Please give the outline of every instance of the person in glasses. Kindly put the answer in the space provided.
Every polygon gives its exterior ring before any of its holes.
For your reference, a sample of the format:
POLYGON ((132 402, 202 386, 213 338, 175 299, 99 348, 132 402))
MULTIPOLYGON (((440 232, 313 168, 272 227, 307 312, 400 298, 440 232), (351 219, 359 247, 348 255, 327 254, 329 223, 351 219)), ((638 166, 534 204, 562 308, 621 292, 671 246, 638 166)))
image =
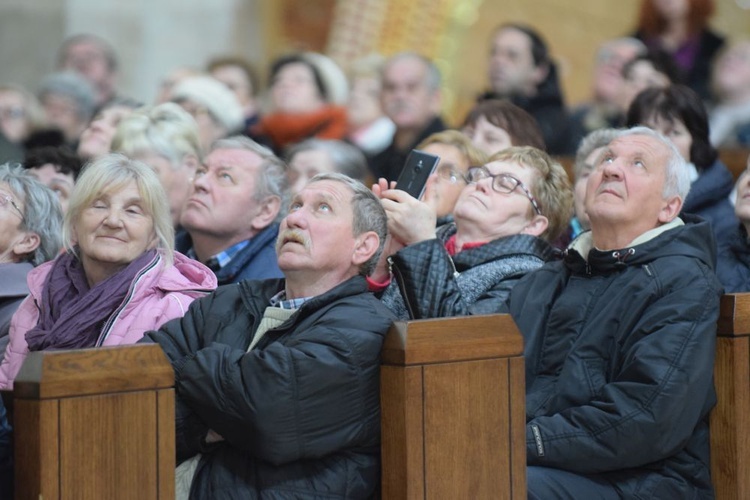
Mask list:
POLYGON ((55 258, 62 247, 62 214, 60 205, 54 193, 21 167, 4 164, 0 166, 0 360, 8 341, 8 334, 11 318, 28 293, 27 276, 35 267, 55 258))
POLYGON ((487 159, 487 155, 472 144, 471 140, 457 130, 447 130, 430 135, 415 148, 439 156, 440 161, 434 173, 429 177, 422 200, 426 203, 435 211, 437 218, 436 226, 440 226, 453 221, 453 210, 461 192, 466 185, 466 175, 471 165, 483 165, 487 159))
POLYGON ((542 151, 531 147, 512 147, 490 157, 485 165, 469 168, 467 175, 468 183, 461 192, 453 212, 455 222, 436 229, 434 211, 426 204, 397 189, 390 189, 383 178, 372 189, 380 198, 387 215, 390 239, 387 243, 387 260, 382 257, 370 280, 372 288, 382 290, 381 300, 401 319, 413 319, 494 313, 501 308, 514 284, 526 274, 540 267, 556 254, 551 244, 565 228, 572 212, 572 195, 570 183, 564 168, 542 151))

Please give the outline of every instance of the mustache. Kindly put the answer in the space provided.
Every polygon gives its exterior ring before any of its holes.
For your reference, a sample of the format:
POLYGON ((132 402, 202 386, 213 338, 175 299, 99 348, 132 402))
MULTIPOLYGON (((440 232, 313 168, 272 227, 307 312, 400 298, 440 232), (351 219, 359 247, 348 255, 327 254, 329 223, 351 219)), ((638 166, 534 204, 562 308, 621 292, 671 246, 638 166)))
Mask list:
POLYGON ((279 234, 276 244, 276 249, 277 253, 284 244, 288 242, 293 242, 301 244, 308 250, 310 246, 310 242, 306 235, 300 231, 296 229, 287 229, 279 234))

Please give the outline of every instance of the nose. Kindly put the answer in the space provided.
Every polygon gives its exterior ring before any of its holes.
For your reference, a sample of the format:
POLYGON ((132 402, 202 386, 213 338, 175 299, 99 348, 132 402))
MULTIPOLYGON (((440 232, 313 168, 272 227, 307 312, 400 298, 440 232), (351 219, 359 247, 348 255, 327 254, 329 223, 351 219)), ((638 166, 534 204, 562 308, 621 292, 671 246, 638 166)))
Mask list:
POLYGON ((104 224, 110 227, 116 228, 122 226, 123 222, 122 214, 120 210, 114 208, 110 208, 107 213, 104 220, 104 224))
POLYGON ((288 228, 296 228, 300 229, 306 227, 307 225, 306 217, 304 213, 305 211, 304 207, 301 207, 288 213, 284 220, 285 223, 288 228))
POLYGON ((210 191, 211 182, 208 179, 209 173, 205 172, 200 175, 194 175, 192 184, 193 186, 193 190, 201 192, 206 192, 210 191))
POLYGON ((622 178, 622 172, 617 159, 610 162, 605 161, 602 166, 602 172, 603 178, 611 180, 617 180, 622 178))

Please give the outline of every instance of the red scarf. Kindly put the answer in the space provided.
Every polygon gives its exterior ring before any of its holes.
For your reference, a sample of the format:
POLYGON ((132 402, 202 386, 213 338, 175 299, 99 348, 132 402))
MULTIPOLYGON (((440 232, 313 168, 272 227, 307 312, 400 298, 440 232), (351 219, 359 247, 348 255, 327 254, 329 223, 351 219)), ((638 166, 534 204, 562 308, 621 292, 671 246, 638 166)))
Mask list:
POLYGON ((261 134, 270 138, 275 148, 280 149, 308 138, 314 137, 322 139, 344 139, 347 129, 347 116, 345 107, 328 105, 315 112, 302 114, 274 113, 262 117, 260 122, 253 132, 261 134))
MULTIPOLYGON (((456 247, 456 234, 454 234, 446 241, 444 245, 450 256, 454 256, 458 253, 456 247)), ((462 251, 474 248, 477 248, 487 243, 485 242, 468 242, 463 244, 462 251)))

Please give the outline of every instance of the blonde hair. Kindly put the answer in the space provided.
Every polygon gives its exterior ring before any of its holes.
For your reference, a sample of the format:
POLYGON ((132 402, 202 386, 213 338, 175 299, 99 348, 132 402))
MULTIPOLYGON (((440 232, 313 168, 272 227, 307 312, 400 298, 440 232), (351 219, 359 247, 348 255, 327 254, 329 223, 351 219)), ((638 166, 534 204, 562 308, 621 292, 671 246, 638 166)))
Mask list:
POLYGON ((466 135, 457 130, 445 130, 440 132, 434 133, 418 144, 417 149, 422 149, 431 144, 442 144, 455 147, 468 161, 470 166, 484 165, 487 161, 487 155, 476 147, 466 135))
POLYGON ((130 157, 136 156, 140 153, 154 153, 166 159, 175 167, 181 163, 186 155, 194 155, 198 161, 203 161, 197 124, 191 115, 175 103, 168 102, 152 107, 138 109, 121 121, 112 140, 112 151, 121 152, 130 157))
MULTIPOLYGON (((553 242, 565 231, 573 213, 573 197, 570 180, 566 172, 562 166, 545 152, 533 147, 527 146, 523 147, 512 147, 494 154, 489 158, 487 163, 499 161, 511 162, 535 170, 536 174, 532 185, 527 187, 539 204, 541 213, 548 219, 548 228, 539 236, 549 242, 553 242)), ((530 212, 533 207, 529 206, 530 212)))
POLYGON ((100 157, 85 166, 75 185, 63 225, 63 239, 65 247, 71 254, 76 252, 73 239, 73 227, 85 209, 100 196, 106 192, 120 189, 130 182, 134 181, 143 200, 145 212, 152 217, 153 225, 157 240, 157 247, 161 252, 166 265, 172 265, 174 257, 174 231, 166 194, 156 173, 144 163, 130 159, 121 154, 111 153, 100 157))

